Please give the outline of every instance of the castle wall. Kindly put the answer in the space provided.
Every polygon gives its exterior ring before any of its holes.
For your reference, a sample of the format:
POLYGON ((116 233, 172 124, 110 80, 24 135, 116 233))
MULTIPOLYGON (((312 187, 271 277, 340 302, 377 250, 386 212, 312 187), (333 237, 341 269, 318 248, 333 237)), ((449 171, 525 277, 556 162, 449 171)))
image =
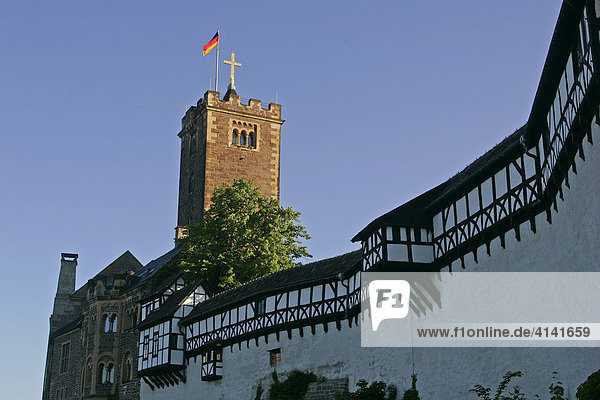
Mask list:
MULTIPOLYGON (((476 398, 468 390, 478 383, 495 388, 506 371, 522 371, 524 376, 513 381, 529 395, 537 394, 544 396, 552 380, 552 372, 557 370, 570 398, 574 398, 577 386, 600 367, 600 348, 360 348, 360 328, 343 324, 341 331, 336 330, 333 323, 326 334, 320 326, 314 336, 306 329, 302 338, 296 329, 290 341, 284 333, 278 342, 271 334, 267 344, 262 337, 257 347, 252 340, 248 348, 243 344, 241 350, 236 346, 223 350, 223 380, 211 382, 201 382, 201 360, 190 358, 187 370, 187 383, 153 391, 144 383, 141 387, 141 400, 186 398, 200 394, 203 398, 220 399, 252 399, 259 381, 266 387, 270 384, 272 368, 269 363, 269 350, 281 347, 281 361, 276 370, 284 374, 294 369, 306 370, 330 378, 349 377, 351 389, 358 379, 379 380, 397 385, 401 392, 410 386, 410 377, 413 370, 419 376, 417 385, 422 399, 463 399, 476 398)), ((514 234, 506 234, 506 248, 501 248, 499 238, 491 243, 491 256, 487 256, 484 248, 479 250, 479 263, 475 263, 471 257, 466 257, 466 271, 600 271, 600 248, 597 244, 600 237, 600 206, 596 198, 600 184, 600 151, 584 140, 583 148, 586 160, 576 159, 578 174, 569 173, 570 189, 564 188, 564 201, 558 200, 558 212, 552 211, 552 224, 547 223, 545 212, 536 217, 537 233, 530 231, 528 222, 521 226, 521 242, 516 240, 514 234)), ((600 140, 600 129, 594 122, 592 126, 594 141, 600 140)), ((453 265, 453 271, 462 270, 458 262, 453 265)))

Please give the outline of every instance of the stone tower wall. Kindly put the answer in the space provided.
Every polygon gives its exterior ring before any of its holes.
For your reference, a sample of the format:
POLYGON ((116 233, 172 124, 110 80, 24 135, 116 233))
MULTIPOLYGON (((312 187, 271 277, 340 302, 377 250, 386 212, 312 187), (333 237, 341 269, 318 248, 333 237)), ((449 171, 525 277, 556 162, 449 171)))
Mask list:
POLYGON ((179 135, 182 140, 179 199, 178 227, 197 222, 200 213, 209 207, 212 194, 215 188, 224 184, 231 184, 234 179, 245 178, 253 180, 256 186, 260 187, 263 195, 279 199, 280 160, 281 108, 279 104, 270 104, 267 109, 262 107, 261 101, 252 99, 246 104, 242 104, 240 96, 229 95, 227 100, 220 100, 218 92, 208 91, 195 107, 190 108, 183 119, 182 130, 179 135), (255 133, 255 146, 237 145, 233 143, 233 129, 255 133), (190 189, 190 177, 193 173, 193 183, 190 189))

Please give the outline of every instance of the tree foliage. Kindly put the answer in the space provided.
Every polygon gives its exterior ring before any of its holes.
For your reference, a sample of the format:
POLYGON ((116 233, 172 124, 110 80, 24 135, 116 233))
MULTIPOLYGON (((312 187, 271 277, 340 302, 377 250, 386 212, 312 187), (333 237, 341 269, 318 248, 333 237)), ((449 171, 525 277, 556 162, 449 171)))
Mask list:
POLYGON ((275 370, 272 373, 273 381, 268 392, 268 400, 302 400, 306 393, 310 384, 317 381, 322 380, 312 372, 305 372, 297 370, 292 370, 284 381, 280 381, 275 370))
POLYGON ((600 369, 589 376, 585 382, 578 386, 576 395, 578 400, 589 400, 600 399, 600 369))
POLYGON ((216 188, 211 198, 212 204, 198 225, 190 227, 189 236, 183 244, 183 248, 171 263, 177 271, 181 271, 188 282, 204 282, 206 289, 213 293, 240 285, 263 275, 294 266, 298 257, 310 257, 301 240, 311 238, 299 221, 300 213, 295 211, 291 207, 283 208, 278 200, 262 196, 251 180, 240 179, 234 181, 232 185, 224 185, 216 188))
POLYGON ((388 385, 381 381, 373 381, 370 385, 366 380, 362 379, 355 384, 359 387, 355 392, 347 392, 336 395, 336 400, 396 400, 398 392, 395 385, 388 385))

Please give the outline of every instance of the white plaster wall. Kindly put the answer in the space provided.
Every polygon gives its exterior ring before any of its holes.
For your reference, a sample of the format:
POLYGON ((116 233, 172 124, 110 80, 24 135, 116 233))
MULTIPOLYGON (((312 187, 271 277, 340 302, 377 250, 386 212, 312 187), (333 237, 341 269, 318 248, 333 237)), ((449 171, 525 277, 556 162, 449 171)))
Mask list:
POLYGON ((240 351, 236 345, 233 350, 225 349, 223 353, 223 379, 215 382, 202 382, 200 376, 200 357, 196 363, 192 358, 187 369, 187 383, 174 387, 152 391, 144 382, 141 386, 141 399, 147 400, 162 399, 253 399, 258 382, 262 382, 264 389, 270 385, 272 368, 269 364, 269 349, 281 347, 282 361, 276 368, 280 377, 293 369, 308 371, 329 378, 348 377, 352 387, 359 379, 378 380, 395 384, 402 391, 410 386, 410 377, 413 370, 418 376, 417 386, 422 400, 433 400, 446 399, 453 400, 476 399, 475 395, 467 391, 476 384, 496 387, 503 374, 509 370, 523 372, 524 376, 515 381, 526 393, 543 395, 552 381, 552 372, 557 370, 571 397, 574 398, 576 387, 585 380, 590 373, 600 368, 600 349, 585 348, 360 348, 360 329, 354 326, 350 329, 345 323, 339 332, 331 323, 326 335, 321 326, 314 336, 305 330, 305 337, 299 337, 296 330, 291 341, 286 336, 278 342, 271 335, 268 344, 261 338, 258 348, 252 341, 249 348, 244 344, 240 351))
MULTIPOLYGON (((577 386, 590 374, 600 368, 600 348, 360 348, 360 328, 343 323, 341 331, 337 331, 334 324, 329 324, 329 332, 325 334, 321 325, 314 336, 306 328, 302 338, 295 329, 292 341, 283 332, 278 343, 272 334, 267 345, 262 337, 257 347, 252 340, 248 349, 244 343, 241 350, 225 348, 223 354, 223 379, 215 382, 202 382, 200 376, 200 357, 196 363, 192 358, 187 369, 187 383, 175 387, 151 391, 144 382, 141 386, 141 400, 190 398, 199 399, 253 399, 259 381, 267 389, 271 381, 268 350, 280 347, 282 359, 276 370, 282 375, 294 369, 310 371, 328 378, 348 377, 352 387, 358 379, 379 380, 397 385, 401 392, 410 385, 410 376, 413 371, 419 376, 417 385, 422 400, 455 399, 477 399, 469 390, 476 384, 493 387, 493 392, 503 374, 509 370, 523 372, 524 376, 514 381, 530 396, 537 393, 544 398, 552 379, 552 372, 557 370, 570 398, 574 399, 577 386)), ((586 160, 577 159, 578 174, 569 173, 571 189, 564 188, 564 201, 558 201, 559 213, 552 212, 552 225, 546 222, 545 212, 537 217, 537 234, 531 233, 528 221, 521 226, 521 242, 517 242, 512 231, 506 235, 506 250, 501 247, 498 238, 492 242, 491 256, 486 256, 485 247, 480 248, 478 265, 469 255, 466 259, 466 271, 600 271, 600 203, 597 198, 600 193, 600 151, 585 140, 584 145, 586 160)), ((598 125, 593 124, 594 141, 600 141, 598 125)), ((454 271, 461 270, 460 263, 454 263, 454 271)))

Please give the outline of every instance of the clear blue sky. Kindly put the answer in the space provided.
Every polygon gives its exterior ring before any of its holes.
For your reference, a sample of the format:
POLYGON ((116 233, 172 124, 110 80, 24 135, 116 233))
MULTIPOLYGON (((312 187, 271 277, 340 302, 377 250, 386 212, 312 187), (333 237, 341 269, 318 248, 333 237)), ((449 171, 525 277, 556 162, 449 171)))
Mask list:
MULTIPOLYGON (((176 214, 180 121, 187 107, 200 99, 214 77, 214 52, 203 58, 202 47, 220 27, 222 59, 232 51, 243 65, 235 75, 239 95, 274 102, 277 95, 283 107, 281 162, 281 202, 303 212, 302 219, 313 238, 307 245, 316 260, 358 248, 349 239, 374 218, 447 179, 526 122, 560 6, 560 0, 483 1, 298 1, 292 2, 230 1, 68 1, 36 2, 0 1, 0 268, 5 281, 0 296, 0 399, 36 399, 41 395, 48 326, 62 252, 79 252, 78 287, 128 248, 144 264, 172 247, 176 214)), ((221 68, 220 91, 225 92, 228 70, 221 68)))

